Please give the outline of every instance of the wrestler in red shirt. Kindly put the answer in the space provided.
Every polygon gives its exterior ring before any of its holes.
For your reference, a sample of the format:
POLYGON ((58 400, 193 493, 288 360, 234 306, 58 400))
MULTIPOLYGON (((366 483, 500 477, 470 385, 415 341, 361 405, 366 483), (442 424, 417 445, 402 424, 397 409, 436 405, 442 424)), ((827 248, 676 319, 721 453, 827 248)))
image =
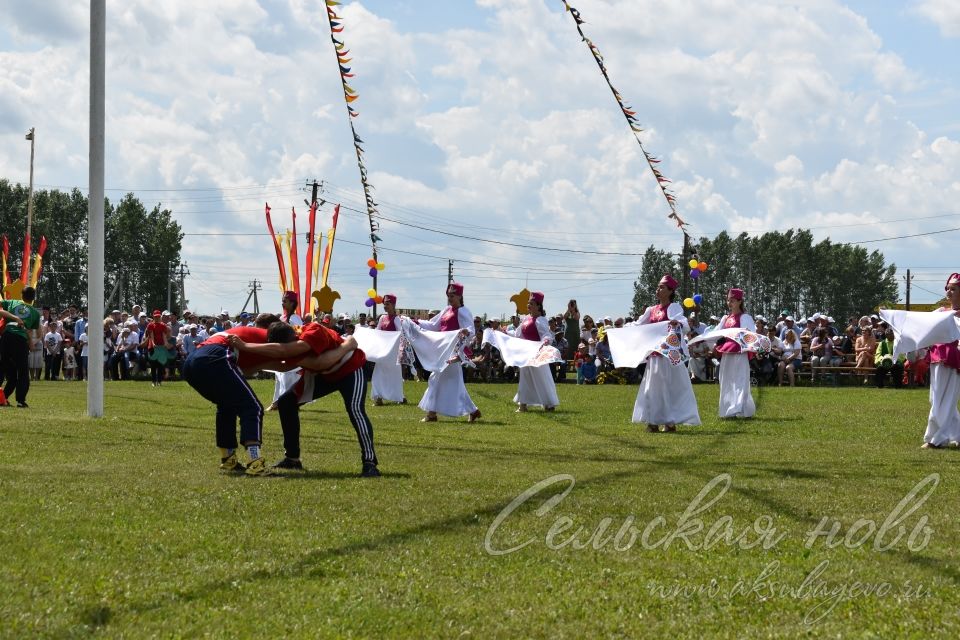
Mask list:
POLYGON ((356 346, 352 336, 343 337, 320 323, 305 324, 298 338, 292 327, 283 323, 274 323, 268 331, 268 341, 273 344, 248 344, 238 336, 230 339, 230 344, 242 352, 253 352, 260 356, 285 359, 303 357, 299 362, 307 371, 304 376, 312 376, 312 391, 308 383, 302 396, 295 390, 287 392, 277 400, 276 405, 279 411, 286 455, 274 468, 301 470, 299 435, 300 431, 299 404, 307 403, 336 391, 340 394, 361 448, 362 477, 379 477, 380 473, 377 468, 378 462, 374 450, 372 425, 365 411, 366 381, 363 370, 365 355, 356 346), (311 360, 338 349, 343 350, 351 343, 355 346, 351 352, 337 359, 336 364, 323 367, 318 366, 311 360))

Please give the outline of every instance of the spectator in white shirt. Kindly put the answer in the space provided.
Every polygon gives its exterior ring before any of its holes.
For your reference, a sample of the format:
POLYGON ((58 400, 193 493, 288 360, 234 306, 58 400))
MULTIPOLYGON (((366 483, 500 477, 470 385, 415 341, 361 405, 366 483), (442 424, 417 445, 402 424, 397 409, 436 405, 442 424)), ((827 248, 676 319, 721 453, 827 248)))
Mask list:
POLYGON ((48 330, 43 339, 44 345, 44 357, 45 363, 44 380, 58 380, 60 372, 61 360, 62 337, 59 332, 59 327, 56 321, 52 320, 47 323, 48 330))

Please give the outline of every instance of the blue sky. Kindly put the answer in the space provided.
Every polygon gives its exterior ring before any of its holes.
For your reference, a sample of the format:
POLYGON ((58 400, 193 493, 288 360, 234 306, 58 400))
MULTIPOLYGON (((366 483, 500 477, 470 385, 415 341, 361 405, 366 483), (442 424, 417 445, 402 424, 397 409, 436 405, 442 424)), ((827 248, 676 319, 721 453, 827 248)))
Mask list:
MULTIPOLYGON (((358 133, 365 142, 367 168, 381 204, 384 270, 379 291, 398 293, 401 307, 440 307, 450 258, 474 313, 507 314, 510 296, 525 286, 546 292, 548 312, 575 296, 594 315, 624 315, 629 307, 637 257, 648 245, 678 249, 681 238, 635 142, 560 0, 396 1, 343 2, 344 40, 352 52, 358 133)), ((890 2, 811 0, 806 2, 577 0, 587 35, 601 48, 613 81, 646 128, 643 139, 675 186, 680 212, 696 237, 727 230, 757 232, 801 226, 840 242, 885 238, 960 227, 960 121, 955 116, 960 95, 960 3, 950 0, 890 2)), ((191 269, 186 295, 199 311, 239 310, 251 279, 262 280, 266 301, 278 295, 276 264, 263 220, 263 203, 269 200, 277 228, 288 228, 290 207, 298 207, 298 232, 306 231, 305 182, 323 180, 325 200, 344 204, 329 283, 344 296, 336 311, 360 311, 369 286, 364 215, 360 184, 322 3, 312 0, 108 1, 107 185, 115 198, 128 190, 171 208, 187 233, 183 256, 191 269)), ((87 4, 58 0, 39 3, 0 0, 0 176, 25 182, 30 151, 22 136, 31 125, 38 129, 36 182, 41 186, 86 187, 87 4)), ((916 276, 913 301, 936 300, 945 275, 960 268, 950 260, 954 232, 868 244, 916 276)))

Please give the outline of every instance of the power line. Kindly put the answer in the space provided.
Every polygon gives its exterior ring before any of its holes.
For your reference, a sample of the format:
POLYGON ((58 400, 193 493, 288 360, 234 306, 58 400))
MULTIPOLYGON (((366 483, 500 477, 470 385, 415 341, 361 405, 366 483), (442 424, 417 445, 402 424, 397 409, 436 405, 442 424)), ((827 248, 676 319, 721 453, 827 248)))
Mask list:
POLYGON ((916 237, 933 235, 956 231, 960 231, 960 227, 954 228, 928 232, 876 239, 866 240, 852 242, 834 243, 838 245, 853 245, 903 239, 916 237))

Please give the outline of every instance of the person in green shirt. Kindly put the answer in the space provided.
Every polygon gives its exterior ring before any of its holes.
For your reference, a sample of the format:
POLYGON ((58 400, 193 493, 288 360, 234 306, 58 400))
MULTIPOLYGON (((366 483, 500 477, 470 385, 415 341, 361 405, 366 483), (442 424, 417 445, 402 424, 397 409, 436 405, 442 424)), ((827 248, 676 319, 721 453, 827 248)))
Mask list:
POLYGON ((894 331, 890 328, 886 328, 883 340, 878 343, 875 354, 875 380, 878 387, 882 388, 888 375, 892 378, 892 383, 895 388, 902 387, 903 365, 906 356, 900 355, 896 360, 893 356, 894 346, 894 331))
POLYGON ((11 393, 15 393, 17 407, 27 408, 26 398, 30 383, 28 364, 29 346, 31 340, 35 338, 38 330, 40 314, 32 305, 35 299, 36 293, 34 287, 25 287, 22 292, 22 300, 5 300, 0 303, 0 316, 6 320, 0 344, 0 358, 5 370, 6 384, 3 390, 6 397, 10 399, 11 393))

